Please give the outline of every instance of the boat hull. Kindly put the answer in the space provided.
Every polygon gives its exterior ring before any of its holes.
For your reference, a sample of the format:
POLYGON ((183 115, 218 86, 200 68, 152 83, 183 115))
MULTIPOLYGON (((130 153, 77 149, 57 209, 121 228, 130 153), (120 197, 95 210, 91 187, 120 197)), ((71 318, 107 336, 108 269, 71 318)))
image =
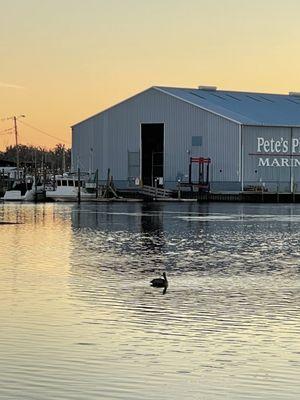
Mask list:
POLYGON ((25 196, 23 195, 22 197, 21 192, 22 191, 16 190, 7 190, 4 195, 1 199, 1 200, 6 201, 23 201, 25 196))
MULTIPOLYGON (((74 202, 78 201, 78 195, 76 194, 63 194, 55 193, 55 191, 47 191, 46 194, 46 198, 53 201, 60 202, 74 202)), ((95 194, 85 193, 81 193, 81 199, 84 200, 93 199, 95 198, 95 194)))

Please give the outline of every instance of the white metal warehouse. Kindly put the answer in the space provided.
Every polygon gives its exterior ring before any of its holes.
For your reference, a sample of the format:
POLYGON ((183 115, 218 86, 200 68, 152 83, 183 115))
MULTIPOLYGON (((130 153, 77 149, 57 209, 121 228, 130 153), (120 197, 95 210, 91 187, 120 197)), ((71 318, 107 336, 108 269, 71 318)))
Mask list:
POLYGON ((210 181, 212 191, 242 191, 257 185, 263 186, 266 190, 283 192, 300 191, 300 94, 294 92, 287 95, 228 91, 218 90, 213 87, 186 88, 152 87, 102 112, 74 125, 72 129, 72 169, 77 169, 99 171, 100 180, 105 180, 109 167, 114 178, 115 185, 120 188, 132 187, 138 182, 153 186, 154 179, 159 177, 166 188, 175 188, 179 179, 182 183, 187 180, 190 157, 207 157, 211 158, 210 181))

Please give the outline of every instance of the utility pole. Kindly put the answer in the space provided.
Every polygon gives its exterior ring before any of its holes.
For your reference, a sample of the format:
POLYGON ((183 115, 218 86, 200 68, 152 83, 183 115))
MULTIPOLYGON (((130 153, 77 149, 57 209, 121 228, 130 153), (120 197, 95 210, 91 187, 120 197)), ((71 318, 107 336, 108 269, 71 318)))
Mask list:
POLYGON ((17 179, 21 178, 20 177, 20 173, 19 156, 19 150, 18 137, 17 120, 17 119, 22 117, 23 119, 25 116, 26 115, 21 115, 19 116, 13 116, 6 119, 9 120, 13 120, 14 126, 15 141, 16 151, 16 155, 17 173, 17 179))
POLYGON ((16 147, 16 155, 17 173, 17 179, 19 179, 19 152, 18 139, 17 122, 17 117, 15 116, 13 116, 14 126, 15 137, 16 147))
POLYGON ((79 205, 81 202, 81 181, 80 168, 78 168, 78 195, 77 200, 79 205))
POLYGON ((63 173, 66 172, 66 168, 65 157, 65 147, 63 147, 62 150, 62 171, 63 173))

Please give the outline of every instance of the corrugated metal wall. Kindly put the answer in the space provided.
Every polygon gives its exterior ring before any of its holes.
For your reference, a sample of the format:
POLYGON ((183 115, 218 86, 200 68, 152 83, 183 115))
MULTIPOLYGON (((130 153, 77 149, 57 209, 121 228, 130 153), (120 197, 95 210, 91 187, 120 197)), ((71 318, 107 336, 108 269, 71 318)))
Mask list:
POLYGON ((107 168, 111 169, 115 182, 121 186, 126 186, 128 182, 128 152, 140 152, 140 123, 165 123, 165 133, 164 175, 166 186, 175 186, 178 177, 187 176, 190 155, 210 157, 212 159, 211 178, 217 188, 239 190, 239 163, 240 157, 239 148, 239 125, 170 96, 151 88, 73 127, 72 152, 73 168, 76 168, 76 161, 79 157, 81 168, 88 170, 91 153, 90 149, 93 148, 93 169, 99 168, 100 174, 100 179, 105 180, 107 168), (201 146, 192 146, 192 136, 201 136, 201 146))
MULTIPOLYGON (((296 192, 300 192, 300 167, 298 166, 299 167, 294 167, 292 172, 295 185, 294 190, 296 192)), ((292 135, 294 138, 298 138, 300 143, 300 128, 293 128, 292 131, 292 135)), ((299 159, 300 159, 300 157, 296 157, 299 159)))
POLYGON ((244 187, 248 185, 263 184, 270 191, 290 192, 294 182, 297 186, 297 191, 300 191, 300 166, 293 167, 293 159, 298 158, 296 154, 292 156, 292 138, 300 138, 300 129, 287 127, 252 127, 248 126, 242 128, 244 187), (282 151, 283 147, 278 148, 279 151, 258 152, 258 138, 262 138, 265 140, 269 140, 273 139, 287 141, 288 145, 285 152, 282 151), (259 165, 261 157, 265 163, 268 158, 268 165, 259 165), (289 166, 282 165, 282 159, 288 160, 289 166), (273 160, 277 160, 280 165, 278 167, 273 160))

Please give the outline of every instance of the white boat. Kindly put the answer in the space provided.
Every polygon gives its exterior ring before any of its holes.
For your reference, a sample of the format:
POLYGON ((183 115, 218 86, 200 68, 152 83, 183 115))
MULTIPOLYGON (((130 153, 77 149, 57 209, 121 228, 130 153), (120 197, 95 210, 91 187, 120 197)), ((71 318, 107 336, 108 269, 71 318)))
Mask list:
POLYGON ((33 190, 27 190, 23 195, 21 190, 7 190, 1 200, 8 201, 34 201, 34 194, 33 190))
POLYGON ((39 183, 35 184, 35 178, 30 176, 26 176, 25 180, 16 180, 13 184, 12 188, 7 190, 1 200, 6 201, 35 201, 37 194, 42 194, 43 190, 49 188, 46 184, 45 189, 43 184, 39 183))
MULTIPOLYGON (((53 185, 52 190, 46 190, 46 198, 56 201, 77 201, 78 197, 78 176, 74 174, 64 174, 62 175, 56 175, 53 181, 53 185)), ((80 188, 80 195, 82 200, 92 199, 96 197, 96 183, 92 181, 90 176, 83 175, 80 180, 81 183, 80 188)))

